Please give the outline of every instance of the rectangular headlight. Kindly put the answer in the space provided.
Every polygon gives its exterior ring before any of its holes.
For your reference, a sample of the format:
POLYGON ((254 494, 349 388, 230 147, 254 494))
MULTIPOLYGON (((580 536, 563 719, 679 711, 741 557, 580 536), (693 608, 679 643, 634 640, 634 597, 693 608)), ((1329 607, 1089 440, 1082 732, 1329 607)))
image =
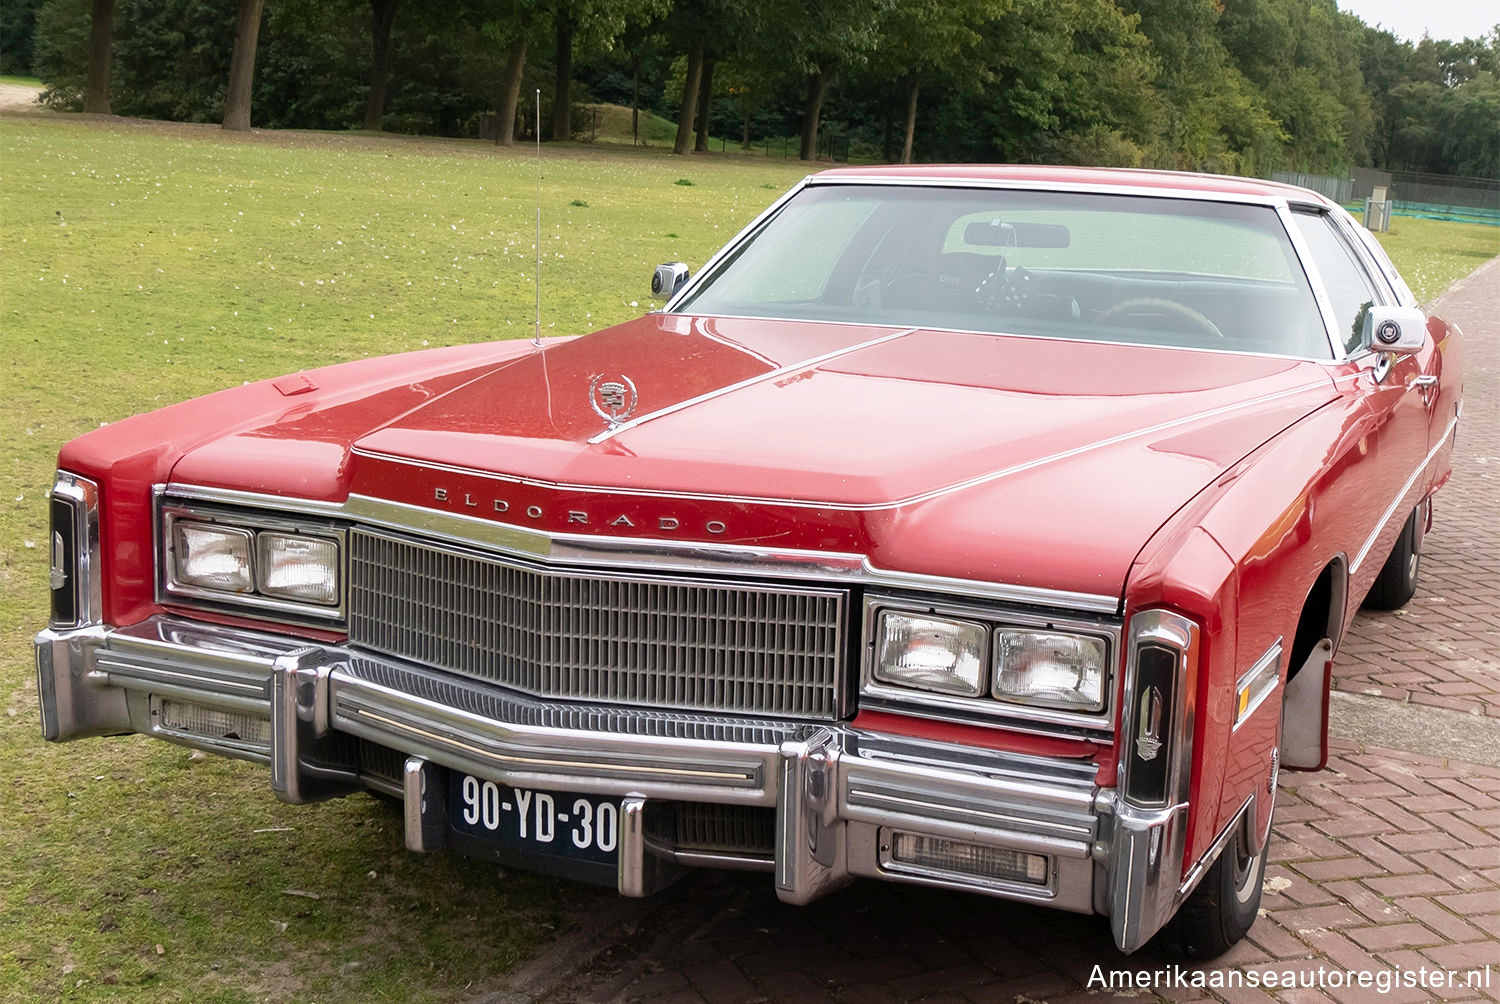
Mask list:
POLYGON ((965 696, 980 696, 985 688, 987 628, 983 624, 961 620, 887 610, 879 614, 874 676, 884 682, 918 689, 965 696))
POLYGON ((1055 632, 1001 628, 996 631, 994 684, 992 693, 996 698, 1039 706, 1088 712, 1102 709, 1107 645, 1103 638, 1055 632))
POLYGON ((332 539, 263 531, 257 535, 258 553, 257 578, 260 592, 264 595, 327 605, 337 604, 339 594, 338 546, 332 539))
POLYGON ((173 525, 173 571, 175 580, 180 584, 233 593, 251 593, 255 587, 252 565, 252 535, 249 531, 202 523, 178 520, 173 525))

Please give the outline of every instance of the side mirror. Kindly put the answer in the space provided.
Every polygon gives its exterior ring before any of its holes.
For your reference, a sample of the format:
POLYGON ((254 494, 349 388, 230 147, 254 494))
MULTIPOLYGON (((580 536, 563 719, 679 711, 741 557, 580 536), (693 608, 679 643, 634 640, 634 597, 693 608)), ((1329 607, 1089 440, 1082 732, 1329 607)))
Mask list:
POLYGON ((1364 314, 1361 338, 1363 346, 1374 351, 1398 354, 1410 354, 1420 351, 1425 344, 1427 319, 1425 314, 1418 308, 1372 305, 1364 314))
POLYGON ((689 277, 689 268, 685 263, 677 262, 658 265, 652 277, 651 290, 653 296, 669 299, 685 284, 689 277))

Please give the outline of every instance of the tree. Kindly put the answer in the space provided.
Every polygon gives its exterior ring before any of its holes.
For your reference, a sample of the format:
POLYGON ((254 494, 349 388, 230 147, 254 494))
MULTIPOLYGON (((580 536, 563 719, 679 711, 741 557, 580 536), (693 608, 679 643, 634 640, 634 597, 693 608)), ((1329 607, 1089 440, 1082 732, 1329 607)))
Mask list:
POLYGON ((1491 70, 1480 70, 1450 93, 1444 107, 1441 151, 1446 168, 1455 175, 1500 178, 1500 92, 1500 78, 1491 70))
POLYGON ((710 107, 713 85, 713 76, 715 61, 710 55, 705 54, 701 75, 696 113, 696 138, 694 144, 694 152, 706 152, 708 148, 710 107))
POLYGON ((1302 170, 1329 170, 1347 167, 1352 161, 1367 160, 1373 115, 1359 67, 1360 22, 1349 15, 1341 15, 1333 0, 1225 0, 1219 33, 1237 68, 1263 95, 1265 106, 1286 136, 1283 158, 1302 170))
MULTIPOLYGON (((694 127, 699 121, 699 106, 704 92, 704 67, 709 58, 710 39, 716 39, 720 48, 729 48, 737 36, 745 35, 746 18, 753 12, 753 6, 726 0, 681 0, 672 9, 663 22, 663 30, 672 46, 687 57, 673 151, 677 155, 686 155, 693 140, 694 127)), ((706 118, 701 132, 706 149, 706 118)))
POLYGON ((523 34, 511 40, 508 48, 500 99, 497 103, 497 123, 495 144, 509 147, 514 145, 516 115, 519 102, 519 94, 524 71, 528 41, 523 34))
POLYGON ((390 38, 395 14, 399 0, 370 0, 372 19, 372 66, 369 93, 363 125, 365 129, 379 131, 382 125, 389 72, 390 48, 390 38))
POLYGON ((114 0, 93 0, 92 5, 87 71, 83 106, 85 113, 111 114, 110 99, 110 53, 114 7, 114 0))
POLYGON ((688 52, 679 117, 673 150, 674 155, 683 155, 687 153, 692 137, 693 125, 696 119, 697 103, 699 99, 705 54, 705 44, 701 39, 693 42, 688 52))
POLYGON ((912 160, 919 92, 924 80, 939 78, 954 87, 978 83, 986 74, 985 68, 970 60, 982 39, 979 29, 1006 13, 1012 0, 912 0, 895 5, 881 24, 878 57, 888 69, 900 72, 902 88, 905 92, 903 140, 899 159, 902 164, 912 160))
POLYGON ((573 38, 576 26, 572 14, 568 12, 568 5, 561 5, 555 18, 555 68, 551 134, 554 141, 568 141, 571 137, 571 95, 573 38))
POLYGON ((983 146, 965 146, 962 155, 981 159, 1122 165, 1143 163, 1153 136, 1156 107, 1152 80, 1157 70, 1148 39, 1138 30, 1136 17, 1123 12, 1110 0, 1017 0, 1009 12, 986 28, 984 46, 993 75, 972 112, 983 146))
POLYGON ((506 0, 498 5, 488 5, 485 12, 491 16, 482 26, 481 33, 487 41, 493 41, 504 48, 506 55, 496 107, 498 116, 495 141, 497 145, 510 146, 514 144, 516 119, 520 93, 529 48, 532 42, 545 35, 550 25, 550 7, 547 0, 506 0))
POLYGON ((812 161, 817 156, 819 123, 830 83, 839 69, 863 63, 880 42, 880 26, 887 12, 895 7, 895 0, 767 0, 770 20, 785 27, 774 43, 790 57, 790 65, 804 76, 806 91, 803 106, 799 158, 812 161))
POLYGON ((1442 110, 1445 96, 1445 89, 1431 81, 1414 81, 1408 80, 1392 88, 1390 95, 1390 109, 1393 117, 1387 167, 1396 170, 1432 172, 1441 170, 1439 155, 1441 147, 1442 110))
MULTIPOLYGON (((1284 135, 1265 108, 1264 98, 1237 67, 1224 39, 1227 33, 1238 42, 1239 38, 1220 24, 1230 8, 1213 0, 1125 0, 1121 9, 1139 18, 1139 29, 1150 41, 1157 72, 1152 82, 1156 93, 1151 99, 1150 164, 1160 167, 1230 173, 1263 171, 1279 158, 1284 135)), ((1280 44, 1272 24, 1263 27, 1271 39, 1267 44, 1280 44)))
POLYGON ((1389 31, 1364 26, 1359 42, 1359 65, 1372 108, 1371 137, 1369 146, 1370 164, 1375 167, 1388 166, 1393 131, 1395 127, 1391 96, 1392 89, 1404 81, 1412 53, 1410 45, 1398 39, 1389 31))
POLYGON ((240 0, 230 67, 223 122, 223 129, 237 131, 248 131, 250 127, 250 111, 256 49, 261 18, 265 0, 240 0))
POLYGON ((632 21, 648 21, 666 9, 669 0, 552 0, 551 9, 555 33, 554 95, 552 114, 552 139, 567 140, 571 138, 572 70, 575 42, 587 49, 607 51, 632 21))
POLYGON ((43 5, 43 0, 6 0, 0 7, 0 75, 36 76, 34 58, 38 11, 43 5))

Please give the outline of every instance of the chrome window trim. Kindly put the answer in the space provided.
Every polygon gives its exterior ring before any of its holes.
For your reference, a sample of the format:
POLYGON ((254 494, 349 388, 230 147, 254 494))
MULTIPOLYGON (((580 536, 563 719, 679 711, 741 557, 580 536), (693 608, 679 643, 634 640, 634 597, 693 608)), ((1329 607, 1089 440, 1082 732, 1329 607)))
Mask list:
POLYGON ((864 596, 861 643, 859 706, 862 710, 878 710, 961 724, 1008 728, 1033 734, 1107 740, 1115 731, 1113 708, 1122 630, 1117 624, 1078 617, 1055 617, 1004 608, 984 607, 956 600, 924 601, 915 597, 875 592, 864 596), (986 694, 973 698, 917 690, 884 683, 875 678, 874 662, 875 626, 879 613, 885 610, 977 620, 986 626, 989 640, 986 653, 986 679, 993 673, 993 639, 996 629, 1008 626, 1047 629, 1099 638, 1106 642, 1105 675, 1102 683, 1103 707, 1095 712, 1078 712, 1002 700, 986 694))
POLYGON ((1380 273, 1395 293, 1395 302, 1403 306, 1419 307, 1415 294, 1397 270, 1389 255, 1379 243, 1372 231, 1362 225, 1347 212, 1340 208, 1336 213, 1344 224, 1357 238, 1380 273))
POLYGON ((167 496, 164 486, 157 486, 153 530, 155 539, 156 599, 159 604, 184 603, 192 605, 204 604, 244 611, 247 616, 274 619, 294 618, 314 621, 333 626, 343 625, 347 607, 347 533, 343 527, 324 523, 309 524, 295 520, 298 509, 285 506, 272 515, 261 511, 244 513, 245 503, 237 498, 222 499, 224 504, 238 506, 238 511, 202 507, 179 501, 180 496, 167 496), (339 596, 333 605, 307 603, 254 594, 236 594, 177 582, 170 554, 171 528, 179 520, 215 523, 229 528, 251 530, 253 538, 260 531, 291 533, 334 541, 338 549, 339 596))
MULTIPOLYGON (((1296 188, 1288 188, 1286 193, 1264 194, 1224 192, 1162 186, 1144 186, 1041 179, 1002 179, 975 177, 918 178, 914 177, 884 177, 877 175, 842 175, 835 176, 812 175, 803 182, 808 187, 835 187, 843 185, 936 188, 959 188, 1013 191, 1036 191, 1044 194, 1059 193, 1140 197, 1172 200, 1232 203, 1268 207, 1284 205, 1300 194, 1296 188)), ((1161 172, 1162 179, 1170 179, 1175 172, 1161 172)))
POLYGON ((1336 335, 1339 329, 1334 309, 1326 287, 1308 244, 1295 220, 1295 215, 1291 205, 1283 204, 1277 207, 1278 216, 1304 272, 1305 278, 1310 286, 1322 320, 1326 339, 1331 351, 1331 360, 1346 360, 1347 354, 1343 341, 1336 335))
MULTIPOLYGON (((73 621, 65 624, 49 622, 53 628, 80 627, 103 623, 102 581, 103 575, 100 521, 100 488, 96 481, 59 469, 48 499, 60 498, 69 503, 73 516, 74 554, 73 568, 68 571, 74 580, 73 587, 75 607, 73 621)), ((52 555, 52 533, 49 518, 47 554, 52 555)), ((51 607, 49 590, 49 613, 51 607)))
MULTIPOLYGON (((1178 346, 1147 346, 1179 351, 1222 351, 1230 354, 1298 359, 1327 363, 1343 359, 1343 342, 1333 337, 1332 311, 1307 251, 1290 218, 1292 204, 1323 212, 1330 212, 1334 204, 1306 200, 1296 188, 1288 187, 1286 194, 1264 195, 1202 191, 1165 187, 1156 188, 1076 182, 1047 182, 1037 179, 929 178, 842 175, 837 177, 808 176, 770 205, 720 249, 661 307, 660 314, 679 314, 679 305, 689 298, 718 265, 767 222, 802 189, 810 187, 867 186, 980 189, 1136 197, 1246 205, 1273 209, 1286 231, 1322 314, 1331 356, 1326 358, 1232 350, 1211 350, 1178 346)), ((701 315, 732 317, 749 320, 794 320, 798 323, 822 323, 847 324, 851 322, 759 317, 755 315, 701 315)), ((1040 337, 1006 333, 923 327, 919 330, 952 331, 1008 337, 1040 337)), ((1117 345, 1126 343, 1078 339, 1084 343, 1117 345)), ((867 323, 868 327, 902 328, 908 326, 867 323)), ((689 312, 682 316, 700 316, 689 312)))
POLYGON ((1189 346, 1124 342, 1090 338, 1062 337, 1013 332, 926 325, 914 328, 908 325, 890 324, 872 320, 856 322, 810 318, 793 318, 745 314, 704 314, 683 313, 672 315, 697 321, 721 318, 736 320, 843 326, 851 327, 899 329, 901 334, 929 332, 963 334, 999 338, 1023 338, 1064 342, 1085 345, 1105 345, 1117 347, 1133 347, 1156 351, 1196 353, 1215 353, 1225 355, 1303 361, 1327 366, 1342 361, 1323 357, 1228 348, 1209 348, 1189 346))
POLYGON ((1328 208, 1324 214, 1347 245, 1374 286, 1384 304, 1400 304, 1400 296, 1394 284, 1359 234, 1360 227, 1342 207, 1336 210, 1328 208))
POLYGON ((691 295, 707 276, 746 239, 779 212, 784 205, 811 182, 812 176, 805 177, 756 216, 738 233, 714 253, 694 275, 671 297, 663 304, 662 313, 674 313, 676 305, 691 295))
POLYGON ((881 569, 861 554, 625 537, 602 537, 548 532, 354 494, 345 502, 329 502, 175 483, 159 486, 157 491, 176 500, 208 502, 327 518, 398 530, 415 531, 463 545, 474 546, 551 563, 717 575, 739 575, 797 580, 816 579, 830 582, 930 592, 1086 613, 1111 615, 1119 613, 1120 597, 881 569))
MULTIPOLYGON (((1315 293, 1322 293, 1326 298, 1326 292, 1311 255, 1311 250, 1297 230, 1295 216, 1318 216, 1333 231, 1334 239, 1342 245, 1373 294, 1375 303, 1383 305, 1399 303, 1399 298, 1379 267, 1372 268, 1371 256, 1361 240, 1351 233, 1337 214, 1327 206, 1299 204, 1291 208, 1287 220, 1294 235, 1294 242, 1299 244, 1299 253, 1307 252, 1307 265, 1313 270, 1309 276, 1318 275, 1318 281, 1314 288, 1315 293)), ((1371 355, 1375 350, 1363 347, 1351 351, 1346 347, 1340 334, 1342 329, 1329 299, 1324 319, 1332 340, 1335 359, 1350 361, 1371 355)))

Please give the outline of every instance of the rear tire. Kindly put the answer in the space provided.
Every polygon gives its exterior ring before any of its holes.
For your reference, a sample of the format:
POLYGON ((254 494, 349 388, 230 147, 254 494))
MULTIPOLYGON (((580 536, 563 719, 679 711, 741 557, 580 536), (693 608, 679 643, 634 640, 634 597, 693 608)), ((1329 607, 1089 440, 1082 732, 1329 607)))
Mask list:
POLYGON ((1395 610, 1404 606, 1415 594, 1418 579, 1421 550, 1431 501, 1425 500, 1410 513, 1391 552, 1372 585, 1363 604, 1367 608, 1379 610, 1395 610))

